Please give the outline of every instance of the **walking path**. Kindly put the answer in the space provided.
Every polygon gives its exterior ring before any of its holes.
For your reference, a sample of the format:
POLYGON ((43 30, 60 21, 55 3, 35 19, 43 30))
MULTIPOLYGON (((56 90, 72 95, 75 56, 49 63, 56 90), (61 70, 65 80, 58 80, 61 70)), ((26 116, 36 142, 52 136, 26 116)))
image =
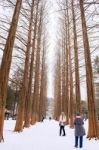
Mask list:
MULTIPOLYGON (((59 127, 58 122, 57 122, 53 120, 43 120, 45 121, 41 123, 37 123, 33 126, 32 126, 28 129, 23 129, 25 130, 21 133, 17 133, 13 132, 14 127, 15 125, 15 121, 11 120, 7 120, 6 122, 5 120, 5 130, 4 134, 5 142, 0 144, 0 150, 73 150, 77 148, 74 148, 74 129, 70 129, 67 125, 65 129, 66 131, 66 136, 59 136, 59 127)), ((94 140, 94 139, 90 141, 84 137, 84 148, 83 146, 82 150, 98 150, 99 148, 99 140, 97 141, 94 140)), ((87 123, 84 125, 87 126, 87 123)), ((79 150, 79 148, 76 149, 79 150)))

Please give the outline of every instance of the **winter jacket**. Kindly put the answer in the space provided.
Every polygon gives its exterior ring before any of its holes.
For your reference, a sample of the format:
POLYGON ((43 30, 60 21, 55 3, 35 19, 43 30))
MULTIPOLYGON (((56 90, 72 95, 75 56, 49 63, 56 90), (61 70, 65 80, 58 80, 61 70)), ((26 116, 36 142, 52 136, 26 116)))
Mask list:
POLYGON ((66 116, 65 115, 63 116, 61 115, 59 119, 59 125, 64 126, 66 125, 66 116))
POLYGON ((85 134, 85 130, 83 124, 84 126, 83 118, 82 120, 81 116, 77 116, 74 121, 75 129, 75 136, 84 136, 85 134))

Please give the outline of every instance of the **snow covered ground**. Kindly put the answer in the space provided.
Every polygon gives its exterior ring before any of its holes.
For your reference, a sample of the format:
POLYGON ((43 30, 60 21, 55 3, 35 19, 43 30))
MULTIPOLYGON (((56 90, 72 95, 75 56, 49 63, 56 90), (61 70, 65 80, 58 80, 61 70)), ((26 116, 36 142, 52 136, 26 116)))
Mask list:
MULTIPOLYGON (((66 131, 66 136, 59 136, 59 127, 58 122, 57 122, 53 120, 43 120, 45 121, 41 123, 37 123, 33 126, 32 126, 28 129, 25 128, 23 132, 21 133, 17 133, 13 132, 14 127, 15 125, 15 121, 13 120, 8 120, 6 121, 5 122, 5 130, 4 135, 5 141, 4 143, 0 143, 0 150, 76 150, 74 149, 80 150, 78 149, 87 150, 99 150, 99 140, 96 141, 93 139, 89 141, 88 138, 87 140, 85 135, 84 138, 84 144, 83 148, 74 148, 74 129, 70 129, 67 125, 65 129, 66 131)), ((87 131, 87 121, 85 124, 86 129, 87 131)))

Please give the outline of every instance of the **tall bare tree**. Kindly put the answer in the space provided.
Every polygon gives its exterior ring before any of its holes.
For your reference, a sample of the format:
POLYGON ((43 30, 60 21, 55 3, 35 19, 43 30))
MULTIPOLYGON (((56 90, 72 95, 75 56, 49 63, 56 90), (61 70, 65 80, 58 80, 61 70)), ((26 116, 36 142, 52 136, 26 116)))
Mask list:
POLYGON ((62 42, 62 112, 66 112, 66 105, 65 107, 66 101, 65 103, 66 99, 66 38, 64 34, 63 33, 62 42))
MULTIPOLYGON (((30 83, 31 85, 30 85, 32 89, 32 84, 33 72, 34 57, 35 52, 36 54, 37 55, 36 42, 36 40, 38 44, 38 42, 38 38, 37 40, 38 34, 38 28, 39 16, 39 12, 38 14, 39 10, 39 4, 40 0, 38 0, 36 6, 36 13, 35 17, 34 32, 33 36, 32 51, 31 61, 30 70, 30 83)), ((31 110, 32 108, 31 112, 32 110, 31 115, 31 124, 33 124, 34 120, 33 112, 34 104, 34 89, 33 92, 33 97, 32 102, 32 106, 31 110)), ((35 71, 34 71, 36 74, 36 68, 35 66, 35 71)), ((35 81, 35 76, 34 79, 35 81)), ((39 45, 37 44, 37 46, 39 45)), ((35 65, 36 67, 36 64, 35 65)))
POLYGON ((31 12, 29 24, 28 39, 27 45, 26 48, 26 55, 24 69, 24 73, 23 77, 22 86, 20 92, 19 98, 18 111, 16 123, 15 127, 15 131, 18 131, 19 132, 23 130, 23 126, 24 114, 25 105, 26 97, 28 90, 28 85, 29 69, 29 61, 30 55, 31 41, 32 25, 33 14, 34 2, 35 1, 32 1, 31 12))
POLYGON ((35 120, 35 121, 39 121, 40 117, 39 119, 39 113, 40 99, 40 59, 41 45, 41 41, 42 27, 42 10, 41 10, 39 22, 38 31, 37 46, 36 58, 35 71, 35 76, 34 81, 35 79, 34 84, 34 93, 33 97, 34 105, 32 115, 34 116, 35 120))
POLYGON ((72 10, 73 22, 73 26, 74 40, 74 52, 75 66, 75 89, 76 103, 76 112, 79 112, 79 114, 81 110, 80 105, 81 96, 80 93, 80 84, 79 71, 79 67, 78 54, 78 50, 77 37, 76 24, 75 13, 74 9, 75 11, 74 6, 74 1, 72 0, 72 10))
POLYGON ((55 97, 54 108, 55 106, 54 113, 54 118, 57 119, 58 119, 61 113, 62 109, 62 95, 61 91, 62 93, 61 84, 61 55, 59 54, 61 54, 59 50, 57 53, 57 60, 55 68, 55 74, 54 87, 55 85, 54 90, 55 97))
POLYGON ((87 88, 87 92, 88 108, 88 114, 89 122, 88 133, 87 137, 89 138, 93 138, 93 137, 97 138, 98 137, 99 139, 99 127, 97 121, 96 115, 95 102, 94 88, 93 81, 92 65, 91 61, 90 50, 88 35, 87 30, 87 28, 85 14, 84 5, 83 0, 79 0, 81 14, 82 28, 83 38, 84 52, 85 58, 86 74, 86 78, 87 88))
POLYGON ((68 107, 69 111, 69 122, 70 128, 73 128, 74 124, 73 126, 73 78, 72 63, 72 54, 71 56, 72 51, 71 47, 71 43, 70 38, 71 40, 70 33, 70 22, 69 9, 67 8, 68 9, 67 22, 67 28, 68 42, 68 51, 69 59, 68 57, 69 61, 69 86, 68 84, 69 88, 68 86, 69 90, 69 100, 68 104, 69 102, 68 106, 69 108, 68 107))
POLYGON ((22 0, 17 0, 16 3, 13 16, 11 25, 9 31, 8 37, 7 38, 4 50, 2 61, 0 69, 0 141, 2 141, 3 137, 3 131, 4 119, 5 103, 7 94, 7 90, 8 80, 11 63, 12 55, 13 48, 15 37, 16 32, 18 23, 19 16, 22 3, 22 0))
POLYGON ((45 47, 46 41, 45 37, 44 35, 43 44, 42 56, 41 69, 41 78, 40 93, 40 98, 39 113, 39 118, 41 121, 43 116, 44 118, 46 116, 46 112, 47 98, 47 73, 46 58, 46 45, 45 47))
MULTIPOLYGON (((24 127, 29 127, 30 125, 31 118, 30 120, 31 116, 31 109, 32 95, 32 86, 33 72, 33 63, 31 63, 35 61, 33 61, 34 59, 34 49, 32 49, 32 53, 31 56, 32 54, 31 59, 32 59, 30 64, 28 65, 30 66, 29 69, 29 78, 28 87, 26 95, 25 108, 25 116, 24 127)), ((34 44, 34 45, 36 44, 31 42, 32 40, 32 30, 33 24, 34 10, 34 4, 35 0, 32 0, 31 10, 30 21, 29 26, 28 41, 29 47, 30 45, 29 50, 30 50, 32 44, 34 44)))

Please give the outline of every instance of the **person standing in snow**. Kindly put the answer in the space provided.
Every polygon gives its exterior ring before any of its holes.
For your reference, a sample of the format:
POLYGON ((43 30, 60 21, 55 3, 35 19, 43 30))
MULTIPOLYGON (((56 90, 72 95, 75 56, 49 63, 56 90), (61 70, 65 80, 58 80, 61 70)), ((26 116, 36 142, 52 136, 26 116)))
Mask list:
POLYGON ((60 137, 63 131, 63 136, 65 136, 66 135, 65 130, 66 121, 66 117, 64 112, 62 112, 59 118, 59 122, 60 130, 60 137))
POLYGON ((78 139, 79 141, 79 147, 82 148, 83 146, 83 137, 85 134, 85 130, 83 126, 84 124, 83 120, 79 113, 78 113, 75 118, 74 120, 75 132, 75 146, 77 149, 78 145, 78 139))

